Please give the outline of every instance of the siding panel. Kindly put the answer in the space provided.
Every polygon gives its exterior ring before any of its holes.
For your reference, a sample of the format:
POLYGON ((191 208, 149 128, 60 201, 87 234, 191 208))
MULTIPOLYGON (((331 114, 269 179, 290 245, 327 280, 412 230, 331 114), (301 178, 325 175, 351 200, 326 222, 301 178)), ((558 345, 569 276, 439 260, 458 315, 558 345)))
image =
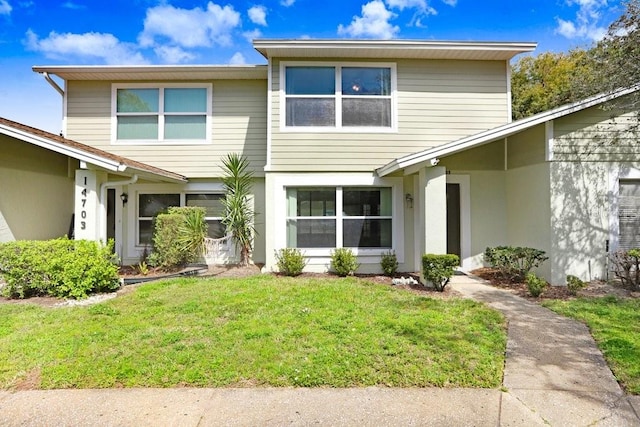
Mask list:
POLYGON ((226 81, 213 81, 212 126, 210 130, 212 137, 212 144, 200 145, 172 145, 168 144, 146 145, 121 145, 111 144, 111 86, 110 82, 72 81, 67 84, 68 99, 67 106, 67 137, 104 150, 193 178, 221 177, 222 173, 220 167, 222 158, 231 152, 241 152, 249 158, 256 176, 261 176, 266 162, 266 130, 267 110, 266 81, 226 81))

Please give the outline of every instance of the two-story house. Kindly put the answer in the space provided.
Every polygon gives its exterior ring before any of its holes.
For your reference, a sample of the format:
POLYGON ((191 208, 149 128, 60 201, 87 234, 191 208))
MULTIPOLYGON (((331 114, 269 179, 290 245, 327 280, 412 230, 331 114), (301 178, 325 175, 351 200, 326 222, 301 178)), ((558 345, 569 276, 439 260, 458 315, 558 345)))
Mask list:
MULTIPOLYGON (((563 210, 567 193, 581 198, 593 188, 590 177, 578 184, 579 165, 567 155, 567 141, 586 129, 606 122, 610 118, 597 107, 617 95, 598 97, 511 124, 510 61, 517 54, 533 51, 535 43, 481 42, 326 40, 255 40, 254 47, 267 59, 267 66, 35 66, 63 96, 64 137, 85 144, 101 158, 111 156, 137 166, 114 170, 72 153, 68 175, 74 178, 74 230, 76 238, 115 239, 116 249, 125 263, 136 263, 151 243, 153 216, 170 205, 205 206, 212 238, 226 234, 220 223, 221 159, 229 152, 238 152, 250 159, 255 178, 253 200, 258 215, 253 261, 273 270, 276 250, 287 247, 300 248, 309 259, 307 270, 327 271, 331 250, 342 247, 352 248, 359 258, 361 272, 379 271, 381 254, 394 250, 402 271, 419 271, 422 253, 457 253, 465 270, 482 265, 484 248, 504 244, 531 246, 547 251, 551 259, 540 272, 559 285, 567 272, 588 279, 605 275, 604 241, 621 233, 616 220, 595 224, 592 209, 576 200, 573 221, 583 221, 584 227, 575 230, 563 210), (65 82, 62 88, 49 76, 54 75, 65 82)), ((605 188, 593 191, 599 194, 619 191, 621 180, 635 177, 628 169, 609 163, 605 188)), ((618 211, 612 208, 601 218, 618 218, 618 211)))

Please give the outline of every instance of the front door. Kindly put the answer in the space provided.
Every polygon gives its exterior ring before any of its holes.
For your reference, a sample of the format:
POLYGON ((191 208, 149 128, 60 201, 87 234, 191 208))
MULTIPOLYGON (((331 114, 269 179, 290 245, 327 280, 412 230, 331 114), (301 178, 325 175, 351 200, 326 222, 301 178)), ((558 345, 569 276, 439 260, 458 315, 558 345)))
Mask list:
POLYGON ((456 183, 447 183, 446 188, 447 212, 447 254, 457 254, 461 259, 461 240, 460 205, 460 184, 456 183))

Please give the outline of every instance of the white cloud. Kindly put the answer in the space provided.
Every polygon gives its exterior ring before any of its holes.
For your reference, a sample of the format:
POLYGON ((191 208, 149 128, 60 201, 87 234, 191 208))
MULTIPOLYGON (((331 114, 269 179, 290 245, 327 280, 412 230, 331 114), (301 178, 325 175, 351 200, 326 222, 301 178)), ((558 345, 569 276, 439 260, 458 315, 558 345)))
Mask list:
POLYGON ((402 11, 406 8, 415 8, 426 13, 432 14, 436 14, 435 9, 428 5, 426 0, 386 0, 387 5, 391 8, 396 8, 402 11))
POLYGON ((174 64, 186 62, 194 59, 195 55, 186 51, 179 47, 175 46, 159 46, 153 49, 158 57, 162 59, 166 63, 174 64))
POLYGON ((239 52, 236 52, 232 57, 229 62, 229 64, 234 65, 243 65, 247 63, 243 54, 239 52))
POLYGON ((232 32, 240 23, 240 14, 229 5, 222 7, 209 1, 206 11, 200 8, 188 9, 177 8, 170 5, 160 5, 147 10, 143 31, 139 36, 139 41, 142 47, 155 46, 158 40, 168 40, 170 44, 186 48, 209 47, 215 44, 227 46, 232 44, 232 32))
POLYGON ((64 59, 75 58, 92 61, 101 60, 108 64, 143 64, 147 62, 136 49, 135 45, 121 42, 113 34, 95 33, 74 34, 70 33, 59 34, 52 31, 47 38, 41 39, 31 30, 27 30, 25 44, 28 49, 43 53, 47 58, 58 59, 64 59))
POLYGON ((74 3, 71 1, 67 1, 61 5, 63 6, 61 7, 69 9, 76 10, 86 9, 86 7, 87 6, 74 3))
POLYGON ((389 21, 397 16, 386 8, 385 4, 380 0, 374 0, 362 6, 362 16, 354 16, 352 22, 347 26, 339 25, 338 30, 339 35, 345 35, 353 37, 371 37, 385 39, 393 38, 399 31, 399 27, 391 25, 389 21))
POLYGON ((295 0, 281 0, 280 4, 286 7, 290 7, 291 6, 295 3, 295 0))
POLYGON ((607 30, 605 26, 600 25, 601 15, 602 10, 608 6, 608 0, 564 0, 568 6, 578 5, 578 10, 576 13, 575 19, 571 20, 556 18, 557 24, 555 32, 569 39, 587 39, 592 41, 596 41, 603 38, 607 30))
POLYGON ((255 30, 243 32, 243 36, 247 41, 251 43, 255 39, 259 39, 262 35, 261 31, 258 29, 253 29, 255 30))
POLYGON ((0 0, 0 15, 10 15, 11 11, 12 11, 12 7, 8 2, 7 0, 0 0))
POLYGON ((254 24, 258 25, 267 26, 266 17, 266 8, 263 6, 252 6, 248 11, 248 15, 250 19, 254 24))
POLYGON ((450 6, 456 6, 457 4, 457 0, 442 0, 444 3, 450 6))

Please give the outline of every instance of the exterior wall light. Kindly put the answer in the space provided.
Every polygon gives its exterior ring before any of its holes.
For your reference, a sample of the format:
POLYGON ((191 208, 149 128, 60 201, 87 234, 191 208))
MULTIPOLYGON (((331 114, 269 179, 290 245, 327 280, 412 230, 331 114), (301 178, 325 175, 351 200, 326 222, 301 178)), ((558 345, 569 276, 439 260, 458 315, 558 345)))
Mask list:
POLYGON ((128 200, 128 194, 123 192, 120 196, 121 201, 122 199, 123 206, 127 204, 128 200))
POLYGON ((405 197, 405 201, 408 208, 413 208, 413 198, 411 194, 410 193, 406 193, 405 197))

